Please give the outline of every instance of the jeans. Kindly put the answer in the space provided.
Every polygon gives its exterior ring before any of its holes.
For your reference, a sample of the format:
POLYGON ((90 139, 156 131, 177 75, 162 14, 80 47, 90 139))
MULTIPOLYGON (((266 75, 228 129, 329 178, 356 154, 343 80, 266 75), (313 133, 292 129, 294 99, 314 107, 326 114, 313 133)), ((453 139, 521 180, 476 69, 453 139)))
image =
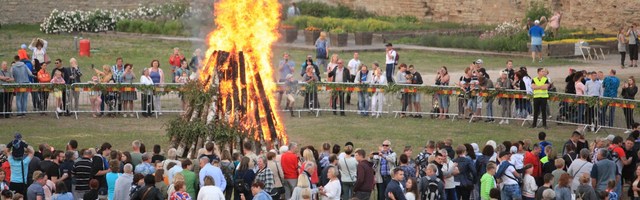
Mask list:
POLYGON ((489 119, 493 119, 493 103, 494 99, 490 99, 486 104, 486 115, 489 116, 489 119))
POLYGON ((389 83, 394 83, 393 75, 394 73, 395 65, 393 64, 386 64, 386 71, 385 69, 387 81, 389 83))
POLYGON ((407 108, 411 103, 412 94, 408 93, 402 93, 402 108, 403 114, 407 114, 404 112, 407 111, 407 108))
POLYGON ((353 189, 355 183, 353 182, 342 182, 341 185, 342 195, 342 199, 351 199, 351 198, 354 194, 352 193, 353 189))
MULTIPOLYGON (((76 91, 70 91, 69 94, 71 95, 73 102, 73 106, 70 105, 67 108, 67 110, 72 110, 68 108, 69 107, 73 107, 74 112, 75 111, 78 111, 79 107, 79 96, 80 92, 76 91)), ((67 103, 69 100, 71 99, 67 99, 67 103)))
POLYGON ((511 117, 512 101, 511 99, 499 99, 499 103, 500 103, 502 109, 501 112, 501 116, 504 117, 509 118, 511 117))
POLYGON ((457 199, 465 200, 469 200, 471 196, 471 192, 473 191, 473 186, 456 186, 455 190, 456 190, 457 195, 459 198, 457 199))
POLYGON ((24 115, 26 113, 27 109, 27 105, 28 93, 26 92, 17 92, 16 95, 16 103, 17 111, 20 115, 24 115))
POLYGON ((378 200, 382 200, 386 198, 385 195, 386 188, 389 183, 391 179, 391 176, 389 175, 383 175, 382 178, 382 183, 378 183, 376 184, 378 192, 378 200), (380 192, 381 191, 383 192, 380 192))
POLYGON ((368 115, 368 110, 369 112, 370 108, 369 102, 371 102, 370 100, 369 93, 365 91, 360 91, 362 92, 358 92, 358 110, 359 110, 361 115, 366 116, 368 115))
POLYGON ((547 104, 547 98, 534 98, 534 114, 533 118, 532 127, 536 128, 538 118, 541 113, 541 115, 542 123, 543 127, 547 127, 547 112, 546 108, 547 104))
POLYGON ((504 185, 504 186, 501 191, 501 200, 515 200, 522 199, 522 196, 520 188, 518 184, 513 184, 515 185, 504 185))
MULTIPOLYGON (((353 92, 347 92, 346 95, 346 102, 347 104, 351 104, 351 93, 353 92)), ((350 83, 354 83, 355 77, 355 75, 350 75, 350 78, 348 82, 350 83)))
POLYGON ((31 99, 34 112, 35 111, 42 111, 43 109, 41 105, 40 98, 40 92, 31 92, 31 99))
POLYGON ((602 105, 604 106, 601 108, 600 116, 599 114, 599 120, 601 125, 605 125, 611 127, 613 127, 613 123, 615 118, 615 107, 611 107, 606 105, 602 105), (609 111, 609 113, 607 113, 607 108, 609 111), (608 123, 607 121, 608 119, 608 123))
POLYGON ((369 200, 371 195, 371 192, 355 192, 355 197, 359 200, 369 200))
MULTIPOLYGON (((40 97, 39 101, 39 105, 40 111, 44 111, 48 110, 48 106, 49 92, 43 92, 45 91, 41 92, 40 91, 39 97, 40 97)), ((56 106, 57 108, 57 103, 56 106)))
POLYGON ((450 188, 452 189, 445 189, 445 199, 450 200, 457 200, 457 198, 458 196, 455 188, 450 188))
POLYGON ((468 99, 467 104, 467 108, 471 110, 471 112, 475 112, 475 111, 477 107, 477 97, 472 97, 468 99))
POLYGON ((585 104, 579 104, 577 107, 577 123, 584 123, 585 106, 585 104))

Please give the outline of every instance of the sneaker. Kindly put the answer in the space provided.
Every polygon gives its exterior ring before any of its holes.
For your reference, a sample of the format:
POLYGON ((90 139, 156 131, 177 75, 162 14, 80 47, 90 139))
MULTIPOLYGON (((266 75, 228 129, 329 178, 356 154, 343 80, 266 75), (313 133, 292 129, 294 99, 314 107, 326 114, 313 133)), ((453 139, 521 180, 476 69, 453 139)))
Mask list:
POLYGON ((595 126, 593 125, 590 126, 590 131, 593 132, 595 132, 595 126))
POLYGON ((135 115, 134 114, 130 114, 130 117, 135 117, 135 115))
POLYGON ((625 134, 629 134, 633 132, 630 130, 628 130, 623 133, 625 134))
POLYGON ((58 113, 62 113, 64 111, 62 109, 58 108, 56 108, 56 110, 58 113))
POLYGON ((123 114, 123 116, 122 114, 123 118, 127 118, 127 114, 123 114))
POLYGON ((505 119, 504 121, 504 119, 500 121, 499 124, 500 125, 504 124, 505 119))

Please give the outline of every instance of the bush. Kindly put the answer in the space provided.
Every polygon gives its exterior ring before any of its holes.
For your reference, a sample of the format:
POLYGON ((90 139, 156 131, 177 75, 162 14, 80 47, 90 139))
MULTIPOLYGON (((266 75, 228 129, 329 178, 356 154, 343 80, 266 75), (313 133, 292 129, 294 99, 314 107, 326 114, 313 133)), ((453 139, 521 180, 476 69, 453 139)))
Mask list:
POLYGON ((523 19, 523 22, 527 23, 530 19, 531 21, 538 20, 543 16, 548 17, 552 16, 550 10, 545 7, 543 3, 544 2, 536 1, 531 1, 528 10, 527 8, 525 19, 523 19))
POLYGON ((181 21, 177 20, 171 20, 163 22, 159 22, 144 20, 120 20, 116 25, 116 30, 122 32, 140 33, 149 34, 157 34, 176 35, 180 35, 184 34, 184 30, 185 30, 184 26, 181 21))
POLYGON ((412 44, 426 46, 450 48, 454 48, 475 49, 491 51, 527 51, 527 43, 529 39, 526 33, 523 32, 513 36, 501 36, 488 39, 480 39, 474 36, 449 36, 429 35, 413 38, 403 38, 393 41, 393 43, 406 44, 412 44))
MULTIPOLYGON (((376 15, 370 13, 363 9, 359 9, 353 10, 348 7, 341 4, 337 6, 332 6, 325 3, 319 2, 305 1, 301 1, 296 4, 300 10, 301 14, 310 16, 319 17, 347 18, 351 18, 362 19, 372 17, 376 15)), ((283 6, 283 9, 287 10, 288 6, 283 6)))

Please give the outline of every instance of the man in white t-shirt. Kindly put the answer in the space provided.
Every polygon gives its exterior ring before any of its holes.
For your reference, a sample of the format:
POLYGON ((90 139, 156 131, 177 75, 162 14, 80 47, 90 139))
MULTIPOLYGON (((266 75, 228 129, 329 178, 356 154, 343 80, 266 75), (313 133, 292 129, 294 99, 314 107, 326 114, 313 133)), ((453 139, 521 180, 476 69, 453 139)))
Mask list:
MULTIPOLYGON (((359 59, 359 54, 356 52, 355 52, 352 59, 348 62, 348 66, 350 73, 350 80, 349 82, 353 83, 355 79, 356 73, 361 65, 361 61, 359 59)), ((348 92, 346 98, 346 103, 350 105, 351 103, 351 92, 348 92)))
POLYGON ((504 151, 499 154, 501 163, 499 166, 498 171, 505 170, 499 178, 502 180, 501 185, 502 185, 501 194, 501 199, 511 200, 512 199, 522 199, 521 189, 516 179, 521 176, 515 169, 514 165, 510 164, 509 161, 512 154, 508 151, 504 151), (506 168, 507 169, 501 169, 506 168))
POLYGON ((386 57, 385 55, 386 63, 385 61, 386 67, 386 71, 385 69, 387 81, 389 83, 393 83, 394 81, 393 77, 395 65, 397 53, 396 52, 393 48, 393 47, 391 43, 388 43, 384 46, 386 46, 386 57))

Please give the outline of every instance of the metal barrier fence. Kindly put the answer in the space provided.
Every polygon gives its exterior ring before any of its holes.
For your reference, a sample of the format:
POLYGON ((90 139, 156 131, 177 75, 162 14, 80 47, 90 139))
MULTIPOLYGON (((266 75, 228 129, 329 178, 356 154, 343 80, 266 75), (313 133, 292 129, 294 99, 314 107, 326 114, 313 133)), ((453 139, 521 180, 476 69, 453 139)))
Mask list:
MULTIPOLYGON (((455 120, 462 119, 472 122, 484 121, 502 124, 517 123, 522 126, 533 123, 532 115, 533 107, 530 95, 521 90, 499 90, 495 89, 465 92, 458 87, 450 86, 386 85, 376 85, 345 83, 298 83, 292 91, 283 83, 279 83, 276 94, 280 107, 280 112, 288 112, 295 117, 302 117, 304 112, 317 116, 326 113, 342 114, 355 113, 364 116, 423 117, 455 120), (287 108, 287 103, 290 99, 295 102, 292 109, 287 108)), ((168 84, 151 86, 138 84, 98 84, 83 83, 68 85, 36 84, 0 84, 0 115, 15 114, 37 114, 74 115, 77 119, 79 114, 136 117, 157 117, 163 113, 183 113, 183 107, 180 92, 181 84, 168 84), (30 105, 18 110, 18 99, 30 105), (60 111, 56 109, 58 95, 61 101, 60 111)), ((614 98, 578 96, 570 94, 550 92, 548 102, 546 119, 548 124, 573 125, 582 130, 589 129, 596 132, 603 128, 625 130, 630 128, 636 108, 640 105, 640 101, 614 98)))

